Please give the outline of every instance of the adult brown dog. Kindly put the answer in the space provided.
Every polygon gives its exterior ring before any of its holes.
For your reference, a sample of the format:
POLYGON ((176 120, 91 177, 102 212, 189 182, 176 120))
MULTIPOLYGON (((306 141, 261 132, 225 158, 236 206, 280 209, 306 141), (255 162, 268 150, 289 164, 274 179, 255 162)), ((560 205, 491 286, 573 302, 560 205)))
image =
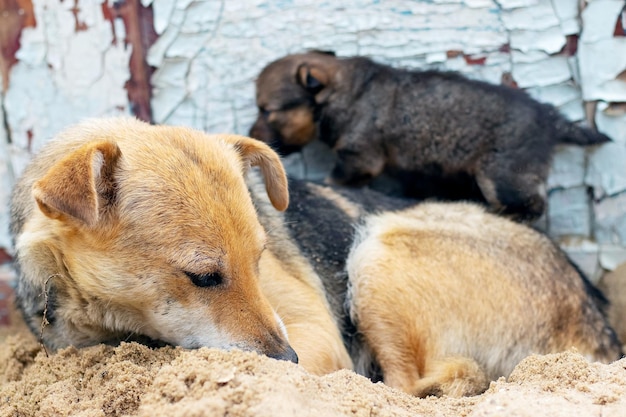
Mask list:
POLYGON ((208 347, 251 350, 279 359, 295 361, 317 375, 349 367, 416 395, 439 394, 473 394, 485 389, 489 380, 509 373, 518 361, 528 354, 554 352, 574 347, 593 360, 612 361, 621 355, 619 344, 596 303, 602 298, 548 239, 526 227, 489 214, 468 203, 423 203, 388 198, 367 190, 347 190, 297 181, 288 183, 278 156, 265 144, 247 137, 212 135, 180 127, 153 126, 131 119, 88 120, 59 134, 34 159, 15 190, 12 205, 12 224, 20 273, 16 293, 27 322, 47 346, 55 348, 134 340, 157 340, 187 348, 208 347), (246 175, 250 165, 259 166, 264 182, 255 170, 246 175))
POLYGON ((535 101, 522 91, 468 79, 451 72, 401 70, 382 65, 363 57, 339 58, 329 53, 312 52, 286 56, 271 63, 262 70, 256 82, 256 97, 259 113, 249 135, 271 145, 283 154, 297 150, 317 138, 331 146, 337 154, 337 163, 329 178, 339 184, 360 185, 386 171, 403 185, 403 194, 415 197, 442 197, 446 199, 464 199, 485 200, 494 210, 522 220, 533 220, 544 212, 546 194, 545 186, 554 146, 560 143, 588 145, 609 141, 607 136, 567 122, 554 107, 535 101))

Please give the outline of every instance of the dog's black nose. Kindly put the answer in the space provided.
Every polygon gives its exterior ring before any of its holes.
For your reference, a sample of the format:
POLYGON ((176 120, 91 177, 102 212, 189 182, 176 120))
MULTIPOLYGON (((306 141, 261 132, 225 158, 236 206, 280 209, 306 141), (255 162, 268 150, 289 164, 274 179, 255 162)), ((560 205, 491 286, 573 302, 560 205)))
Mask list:
POLYGON ((288 345, 283 352, 269 355, 268 356, 274 359, 281 360, 290 361, 297 364, 298 362, 298 355, 292 347, 288 345))
POLYGON ((286 360, 288 360, 292 362, 297 364, 299 360, 298 356, 294 349, 289 346, 288 345, 288 349, 286 353, 286 360))

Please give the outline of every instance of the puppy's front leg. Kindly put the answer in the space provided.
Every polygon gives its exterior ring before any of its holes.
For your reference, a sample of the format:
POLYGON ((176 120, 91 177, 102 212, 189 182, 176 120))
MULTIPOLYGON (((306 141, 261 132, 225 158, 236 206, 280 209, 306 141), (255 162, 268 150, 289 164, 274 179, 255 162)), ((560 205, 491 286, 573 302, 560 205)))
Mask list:
POLYGON ((367 184, 374 178, 378 177, 384 170, 387 162, 384 150, 376 136, 372 136, 369 132, 373 129, 366 123, 355 127, 355 133, 343 135, 334 147, 337 157, 337 162, 330 175, 328 182, 341 185, 356 186, 362 186, 367 184))
MULTIPOLYGON (((345 347, 336 323, 331 313, 321 288, 313 288, 306 279, 296 276, 297 272, 285 270, 280 262, 270 251, 266 250, 261 258, 260 264, 261 286, 262 290, 281 319, 286 328, 290 344, 298 354, 299 362, 307 371, 319 375, 330 373, 340 369, 352 369, 352 362, 345 347)), ((302 274, 306 271, 297 271, 302 274)))

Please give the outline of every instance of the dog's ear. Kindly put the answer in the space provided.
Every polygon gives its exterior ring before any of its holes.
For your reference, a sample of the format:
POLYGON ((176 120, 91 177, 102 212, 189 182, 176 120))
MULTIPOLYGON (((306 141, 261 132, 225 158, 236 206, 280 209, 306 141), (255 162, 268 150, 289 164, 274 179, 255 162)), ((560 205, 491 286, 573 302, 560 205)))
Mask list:
POLYGON ((285 171, 278 155, 266 144, 260 141, 242 136, 232 135, 225 136, 226 141, 233 144, 241 156, 245 164, 249 166, 259 166, 262 172, 267 193, 273 206, 280 211, 284 211, 287 207, 289 203, 289 196, 287 179, 285 171))
POLYGON ((90 227, 94 226, 99 222, 102 202, 111 201, 114 197, 114 169, 121 154, 119 147, 114 143, 107 141, 99 141, 83 145, 59 161, 39 180, 34 183, 32 190, 33 195, 41 211, 47 216, 54 219, 62 219, 67 216, 76 219, 90 227))
POLYGON ((316 95, 329 83, 329 74, 323 69, 316 66, 305 63, 302 63, 298 68, 296 77, 299 84, 307 90, 310 94, 316 95))

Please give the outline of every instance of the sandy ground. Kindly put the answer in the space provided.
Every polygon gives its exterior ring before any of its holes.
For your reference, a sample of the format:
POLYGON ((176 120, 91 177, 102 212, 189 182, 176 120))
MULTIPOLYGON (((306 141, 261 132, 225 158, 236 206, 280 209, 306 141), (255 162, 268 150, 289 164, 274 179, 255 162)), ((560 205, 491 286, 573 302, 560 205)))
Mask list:
POLYGON ((312 376, 295 364, 277 361, 251 353, 222 351, 206 348, 191 351, 175 348, 152 349, 133 343, 113 347, 101 345, 83 349, 69 348, 48 356, 11 308, 10 326, 0 327, 0 416, 76 416, 85 417, 108 416, 181 416, 189 417, 212 416, 313 416, 317 417, 334 416, 583 416, 626 417, 626 359, 607 365, 588 362, 575 352, 530 357, 520 363, 509 378, 493 382, 487 392, 479 396, 466 398, 434 398, 418 399, 369 380, 346 370, 322 377, 312 376))

